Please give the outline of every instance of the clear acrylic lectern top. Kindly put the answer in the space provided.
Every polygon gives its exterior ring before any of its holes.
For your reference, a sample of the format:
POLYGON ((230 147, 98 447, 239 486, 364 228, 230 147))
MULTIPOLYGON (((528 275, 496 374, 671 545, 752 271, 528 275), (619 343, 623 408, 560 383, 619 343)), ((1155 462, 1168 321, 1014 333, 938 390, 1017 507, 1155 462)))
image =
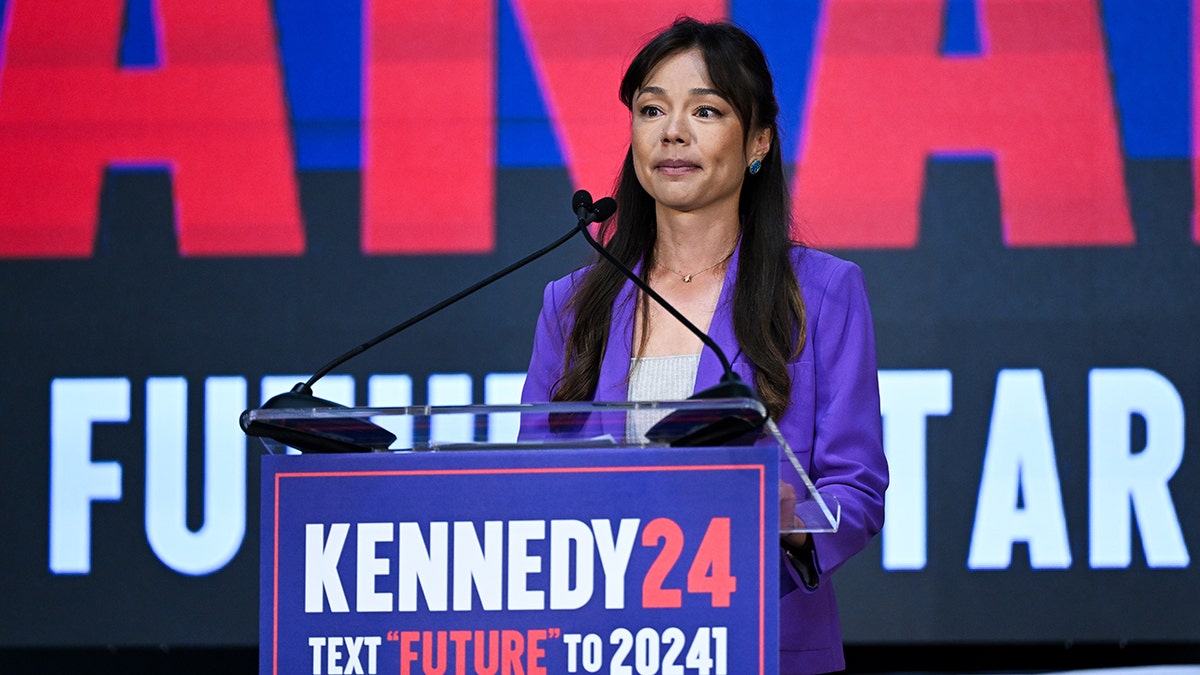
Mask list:
POLYGON ((244 413, 242 423, 248 434, 260 436, 267 454, 297 453, 296 448, 320 449, 325 452, 388 452, 392 453, 593 448, 657 448, 705 445, 743 446, 773 444, 780 448, 781 461, 796 473, 791 481, 797 494, 796 513, 802 525, 782 532, 836 532, 840 518, 840 507, 834 497, 819 493, 789 444, 772 420, 756 424, 751 421, 767 418, 761 402, 751 399, 709 399, 701 400, 637 402, 587 402, 497 405, 299 408, 255 408, 244 413))

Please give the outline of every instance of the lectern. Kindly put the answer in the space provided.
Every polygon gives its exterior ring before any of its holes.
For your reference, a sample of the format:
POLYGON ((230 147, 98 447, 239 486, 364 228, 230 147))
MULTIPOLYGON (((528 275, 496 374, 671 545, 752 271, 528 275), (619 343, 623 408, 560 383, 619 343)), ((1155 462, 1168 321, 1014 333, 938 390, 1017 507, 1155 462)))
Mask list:
POLYGON ((506 675, 557 673, 648 673, 700 675, 777 672, 780 475, 797 488, 796 514, 805 531, 836 531, 839 515, 837 502, 818 492, 774 423, 739 430, 737 420, 763 416, 760 402, 746 399, 700 401, 439 407, 278 409, 248 410, 248 420, 283 431, 274 435, 297 445, 308 433, 320 436, 339 449, 364 448, 364 452, 298 453, 277 440, 263 439, 260 673, 506 675), (722 424, 739 436, 720 446, 679 447, 679 440, 707 438, 700 430, 722 424))

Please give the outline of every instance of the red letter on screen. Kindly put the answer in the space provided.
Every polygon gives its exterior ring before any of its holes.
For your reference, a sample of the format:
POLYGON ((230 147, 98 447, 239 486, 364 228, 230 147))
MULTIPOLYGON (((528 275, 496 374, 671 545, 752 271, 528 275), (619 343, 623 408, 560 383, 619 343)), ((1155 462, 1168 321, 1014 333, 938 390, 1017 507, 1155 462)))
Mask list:
POLYGON ((10 2, 7 8, 11 15, 0 79, 0 252, 2 257, 86 257, 92 255, 97 227, 100 188, 104 167, 115 164, 167 165, 172 173, 179 252, 186 256, 299 254, 304 249, 290 141, 268 1, 230 0, 223 1, 159 0, 164 63, 158 68, 122 69, 117 64, 124 2, 117 0, 84 3, 10 2))
POLYGON ((637 2, 537 0, 512 0, 541 83, 548 108, 555 121, 560 147, 575 185, 590 191, 598 198, 609 193, 630 144, 630 119, 617 98, 621 77, 625 68, 646 39, 682 14, 708 20, 725 17, 724 0, 641 0, 637 2))
POLYGON ((1134 238, 1124 182, 1118 135, 1096 3, 1090 0, 1048 0, 1040 2, 981 0, 984 56, 946 59, 938 54, 944 3, 939 0, 833 0, 826 5, 822 36, 796 186, 798 219, 817 233, 815 244, 832 247, 907 248, 916 246, 925 157, 938 152, 993 153, 1001 202, 1004 242, 1010 246, 1067 246, 1132 245, 1134 238))
POLYGON ((366 254, 431 253, 480 253, 494 249, 495 159, 495 0, 364 0, 364 101, 362 177, 362 248, 366 254))

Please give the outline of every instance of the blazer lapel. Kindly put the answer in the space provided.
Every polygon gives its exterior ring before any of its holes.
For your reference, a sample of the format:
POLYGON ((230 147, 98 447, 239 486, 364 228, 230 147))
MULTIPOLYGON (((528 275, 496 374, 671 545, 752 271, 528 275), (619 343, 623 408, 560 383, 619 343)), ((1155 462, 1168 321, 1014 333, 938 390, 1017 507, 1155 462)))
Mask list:
MULTIPOLYGON (((626 280, 614 303, 608 340, 602 360, 597 385, 595 401, 627 401, 628 385, 627 381, 632 351, 633 320, 636 301, 636 288, 632 281, 626 280)), ((632 268, 635 274, 640 274, 641 263, 632 268)))
MULTIPOLYGON (((740 353, 733 327, 733 311, 734 289, 736 284, 740 246, 740 239, 729 261, 718 302, 708 330, 708 335, 718 344, 732 364, 737 362, 740 353)), ((724 373, 719 359, 711 349, 705 346, 702 350, 694 389, 694 393, 717 384, 724 373)))

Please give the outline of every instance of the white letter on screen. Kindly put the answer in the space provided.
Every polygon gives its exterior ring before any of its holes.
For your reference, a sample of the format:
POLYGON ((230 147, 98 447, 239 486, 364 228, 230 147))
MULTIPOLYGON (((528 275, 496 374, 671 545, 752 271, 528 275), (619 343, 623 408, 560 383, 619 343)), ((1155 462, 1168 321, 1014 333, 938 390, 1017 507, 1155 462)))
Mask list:
MULTIPOLYGON (((523 373, 489 373, 484 378, 484 404, 491 405, 518 404, 527 374, 523 373)), ((488 415, 488 443, 510 443, 517 441, 520 422, 520 413, 494 413, 488 415)))
POLYGON ((211 377, 205 381, 205 407, 203 524, 196 532, 189 529, 187 521, 187 382, 182 378, 151 378, 147 381, 145 526, 150 546, 162 562, 176 571, 191 575, 207 574, 222 569, 236 554, 244 539, 246 510, 246 439, 236 422, 247 401, 246 383, 242 377, 211 377))
POLYGON ((49 568, 56 574, 87 574, 90 570, 91 542, 91 501, 120 501, 122 494, 122 468, 117 462, 91 462, 92 424, 98 422, 129 422, 131 384, 126 378, 54 378, 51 383, 49 568))
POLYGON ((927 560, 927 518, 926 417, 945 416, 951 412, 951 396, 952 376, 949 370, 925 371, 879 371, 879 381, 885 452, 887 456, 890 478, 885 505, 885 522, 882 534, 882 551, 883 567, 888 570, 919 570, 925 567, 927 560))
MULTIPOLYGON (((428 401, 431 406, 455 406, 468 405, 473 402, 473 384, 471 376, 466 374, 436 374, 428 377, 428 401)), ((430 441, 441 443, 474 443, 474 416, 469 414, 443 414, 430 417, 430 441)))
POLYGON ((1003 370, 999 373, 967 566, 973 569, 1003 569, 1010 566, 1013 542, 1027 541, 1032 568, 1067 568, 1072 563, 1042 375, 1039 370, 1003 370))
MULTIPOLYGON (((373 375, 368 380, 368 407, 404 407, 412 405, 412 381, 409 375, 373 375)), ((372 422, 388 430, 398 438, 392 446, 397 449, 408 449, 413 447, 413 417, 400 415, 384 416, 371 417, 372 422)))
POLYGON ((1089 373, 1089 564, 1095 568, 1127 568, 1131 562, 1132 534, 1131 511, 1136 517, 1147 566, 1172 568, 1187 567, 1190 560, 1168 484, 1181 465, 1185 448, 1185 421, 1184 406, 1177 390, 1166 378, 1153 371, 1142 369, 1095 369, 1089 373), (1144 420, 1146 444, 1140 451, 1131 447, 1131 419, 1135 414, 1144 420))

